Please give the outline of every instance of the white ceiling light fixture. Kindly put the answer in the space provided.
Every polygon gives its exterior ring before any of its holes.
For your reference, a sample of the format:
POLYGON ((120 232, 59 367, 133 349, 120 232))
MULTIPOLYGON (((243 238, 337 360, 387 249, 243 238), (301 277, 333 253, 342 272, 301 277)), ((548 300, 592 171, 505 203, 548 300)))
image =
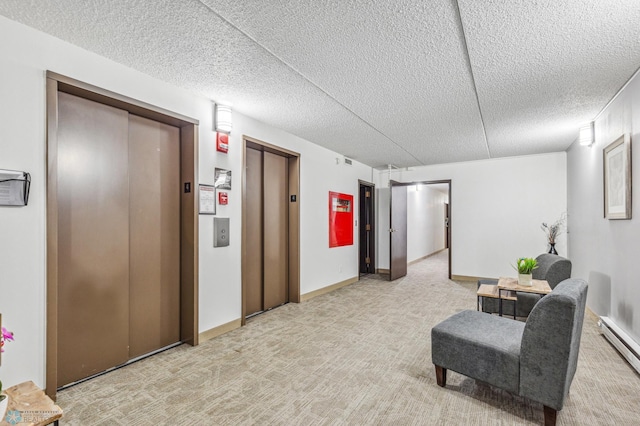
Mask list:
POLYGON ((215 129, 217 132, 229 134, 232 129, 232 111, 230 106, 215 104, 215 129))
POLYGON ((579 133, 579 141, 580 145, 585 146, 591 146, 594 142, 594 124, 595 123, 591 122, 586 125, 582 126, 579 133))

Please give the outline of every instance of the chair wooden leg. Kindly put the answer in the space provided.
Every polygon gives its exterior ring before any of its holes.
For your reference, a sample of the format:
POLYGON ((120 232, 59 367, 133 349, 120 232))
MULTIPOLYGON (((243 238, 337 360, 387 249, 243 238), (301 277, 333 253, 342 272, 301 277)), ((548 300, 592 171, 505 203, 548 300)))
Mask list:
POLYGON ((545 426, 555 426, 556 424, 557 410, 554 409, 547 406, 544 406, 544 418, 545 426))
POLYGON ((446 374, 447 370, 445 368, 435 365, 436 375, 437 384, 442 387, 446 387, 446 374))

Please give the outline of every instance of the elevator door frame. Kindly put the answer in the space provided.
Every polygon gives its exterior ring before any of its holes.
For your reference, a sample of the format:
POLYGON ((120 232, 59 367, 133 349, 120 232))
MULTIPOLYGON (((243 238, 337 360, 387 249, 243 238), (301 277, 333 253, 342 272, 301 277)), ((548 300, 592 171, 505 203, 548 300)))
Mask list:
POLYGON ((58 92, 63 92, 124 110, 132 114, 180 128, 180 179, 181 183, 180 244, 180 341, 194 346, 198 344, 198 204, 196 188, 198 184, 198 120, 181 115, 53 72, 47 71, 46 75, 47 119, 47 288, 46 341, 46 394, 55 399, 57 389, 58 317, 58 212, 57 185, 58 170, 57 147, 58 119, 58 92), (186 183, 189 183, 190 191, 185 191, 186 183))
POLYGON ((245 135, 243 135, 242 201, 242 301, 241 324, 246 325, 246 311, 245 307, 246 299, 246 284, 245 280, 246 272, 251 265, 249 265, 247 253, 248 242, 246 210, 247 191, 246 184, 246 169, 247 165, 246 154, 247 148, 268 152, 288 158, 289 188, 288 187, 289 206, 288 237, 288 296, 289 302, 300 303, 300 265, 299 242, 299 223, 300 181, 299 173, 300 165, 300 154, 245 135), (295 201, 292 201, 292 196, 295 196, 295 201))

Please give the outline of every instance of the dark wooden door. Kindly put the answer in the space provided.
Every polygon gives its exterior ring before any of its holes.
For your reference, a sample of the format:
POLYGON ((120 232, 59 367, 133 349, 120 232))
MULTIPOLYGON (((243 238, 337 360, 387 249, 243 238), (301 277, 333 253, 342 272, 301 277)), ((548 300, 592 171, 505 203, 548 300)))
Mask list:
POLYGON ((394 280, 407 275, 407 187, 402 185, 394 185, 392 181, 391 185, 390 216, 390 280, 394 280))
POLYGON ((374 212, 374 186, 362 183, 359 186, 359 270, 360 274, 375 273, 375 255, 374 212))
POLYGON ((444 222, 445 243, 445 248, 449 249, 449 204, 445 202, 444 207, 444 218, 445 224, 444 222))

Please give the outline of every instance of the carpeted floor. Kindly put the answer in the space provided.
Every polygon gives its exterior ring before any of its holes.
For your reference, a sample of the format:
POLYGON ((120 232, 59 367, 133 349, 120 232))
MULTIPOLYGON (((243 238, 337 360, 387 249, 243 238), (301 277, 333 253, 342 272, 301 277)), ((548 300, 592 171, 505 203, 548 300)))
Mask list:
MULTIPOLYGON (((446 388, 437 387, 430 357, 430 331, 433 326, 456 311, 476 308, 475 284, 450 281, 446 278, 447 255, 445 251, 409 267, 407 277, 391 282, 379 276, 369 276, 352 285, 301 304, 289 304, 251 319, 246 326, 195 347, 183 345, 58 393, 58 403, 65 411, 62 425, 322 425, 543 424, 543 407, 450 371, 446 388)), ((568 400, 558 416, 558 425, 628 425, 640 423, 640 377, 599 333, 594 316, 586 314, 578 367, 568 400)))

